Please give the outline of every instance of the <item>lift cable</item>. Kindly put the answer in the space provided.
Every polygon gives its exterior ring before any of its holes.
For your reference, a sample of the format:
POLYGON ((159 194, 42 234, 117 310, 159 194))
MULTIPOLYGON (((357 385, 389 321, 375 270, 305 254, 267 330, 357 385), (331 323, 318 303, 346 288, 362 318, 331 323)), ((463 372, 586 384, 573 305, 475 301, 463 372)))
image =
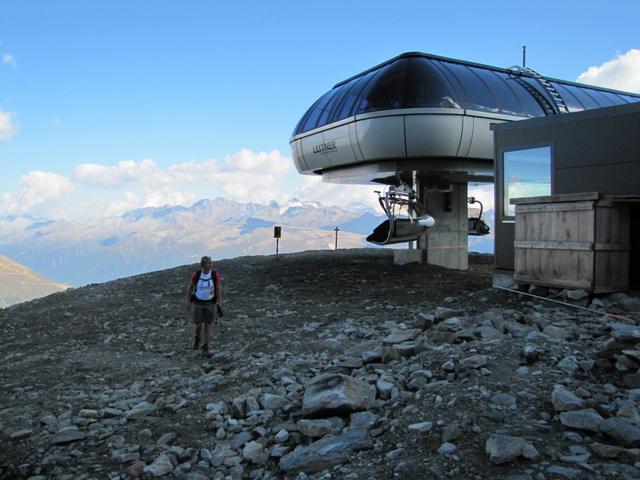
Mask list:
POLYGON ((508 288, 494 285, 493 287, 498 289, 507 291, 521 295, 524 295, 542 300, 559 304, 577 309, 583 310, 595 314, 608 316, 614 318, 623 320, 635 323, 633 319, 620 315, 588 308, 561 301, 540 296, 526 292, 522 292, 518 290, 508 288))

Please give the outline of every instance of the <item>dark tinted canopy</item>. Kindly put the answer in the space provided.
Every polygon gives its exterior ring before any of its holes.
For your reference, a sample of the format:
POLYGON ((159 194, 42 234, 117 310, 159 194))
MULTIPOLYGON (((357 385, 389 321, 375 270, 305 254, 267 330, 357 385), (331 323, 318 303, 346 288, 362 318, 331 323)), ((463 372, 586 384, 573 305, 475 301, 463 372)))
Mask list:
MULTIPOLYGON (((295 135, 359 114, 384 110, 407 108, 459 108, 524 117, 535 117, 555 113, 554 100, 547 87, 530 73, 476 64, 418 53, 406 53, 338 84, 313 104, 301 119, 294 131, 295 135)), ((640 95, 615 91, 552 79, 546 79, 560 95, 569 111, 578 111, 640 101, 640 95)))

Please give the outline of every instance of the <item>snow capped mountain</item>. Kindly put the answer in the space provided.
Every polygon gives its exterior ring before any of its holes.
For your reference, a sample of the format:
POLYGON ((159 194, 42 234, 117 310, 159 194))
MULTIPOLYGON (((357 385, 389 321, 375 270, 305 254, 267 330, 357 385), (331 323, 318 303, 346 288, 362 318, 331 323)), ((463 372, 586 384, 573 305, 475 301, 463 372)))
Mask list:
POLYGON ((363 233, 369 233, 382 219, 369 214, 363 217, 360 213, 320 204, 292 199, 282 205, 272 202, 267 205, 252 203, 241 203, 222 198, 200 200, 189 207, 169 205, 132 210, 118 217, 97 218, 85 223, 59 220, 0 218, 0 253, 38 271, 46 276, 77 286, 198 261, 202 254, 211 254, 215 258, 227 258, 242 255, 260 255, 274 253, 273 225, 282 225, 281 253, 334 247, 334 233, 329 231, 337 226, 341 229, 339 247, 346 248, 366 246, 363 233))

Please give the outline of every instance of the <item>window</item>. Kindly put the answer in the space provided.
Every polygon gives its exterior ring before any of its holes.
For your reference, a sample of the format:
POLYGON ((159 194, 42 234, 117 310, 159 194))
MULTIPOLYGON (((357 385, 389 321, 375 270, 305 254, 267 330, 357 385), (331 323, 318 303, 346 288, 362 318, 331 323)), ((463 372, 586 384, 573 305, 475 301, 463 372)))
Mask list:
POLYGON ((510 204, 511 198, 543 196, 551 194, 551 146, 534 148, 504 152, 503 157, 503 195, 504 199, 503 208, 504 217, 515 217, 515 206, 510 204))

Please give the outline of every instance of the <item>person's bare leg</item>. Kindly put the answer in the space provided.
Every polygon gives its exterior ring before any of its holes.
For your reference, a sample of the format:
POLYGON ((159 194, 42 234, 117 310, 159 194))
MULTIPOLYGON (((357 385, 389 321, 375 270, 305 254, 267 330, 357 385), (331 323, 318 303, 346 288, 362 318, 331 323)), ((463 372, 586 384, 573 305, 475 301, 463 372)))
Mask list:
POLYGON ((202 328, 201 324, 196 324, 195 327, 195 332, 194 347, 193 345, 194 350, 200 348, 201 334, 201 328, 202 328))
POLYGON ((203 331, 202 334, 202 339, 203 343, 202 347, 204 356, 209 354, 209 352, 208 346, 210 331, 210 324, 209 324, 205 321, 202 326, 203 331))

